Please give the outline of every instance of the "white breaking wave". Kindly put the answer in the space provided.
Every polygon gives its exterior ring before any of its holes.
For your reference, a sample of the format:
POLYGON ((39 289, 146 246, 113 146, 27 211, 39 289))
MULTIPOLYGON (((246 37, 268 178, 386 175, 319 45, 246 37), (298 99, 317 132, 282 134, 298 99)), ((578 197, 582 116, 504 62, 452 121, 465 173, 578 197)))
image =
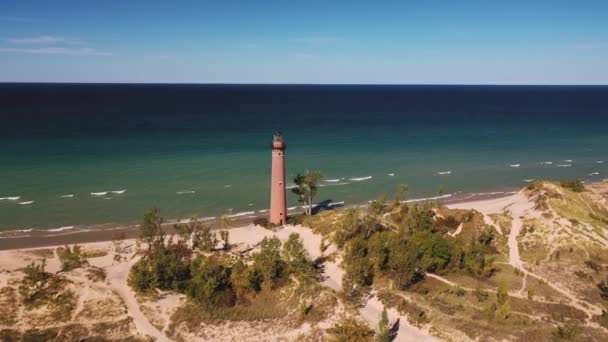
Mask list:
POLYGON ((291 189, 296 188, 299 186, 290 184, 286 186, 286 189, 291 189))
POLYGON ((72 194, 65 194, 67 195, 62 195, 59 197, 64 198, 72 198, 76 195, 72 194))
POLYGON ((338 182, 341 180, 339 179, 328 179, 324 181, 328 182, 338 182))
POLYGON ((51 229, 49 229, 46 231, 53 232, 58 232, 68 230, 70 230, 74 228, 74 226, 63 226, 63 227, 51 229))
POLYGON ((342 183, 324 184, 319 185, 320 187, 335 186, 347 185, 351 183, 346 182, 342 182, 342 183))
POLYGON ((393 173, 390 173, 387 175, 392 177, 396 175, 393 173))
POLYGON ((449 175, 453 172, 450 170, 446 171, 440 171, 436 173, 439 175, 449 175))
POLYGON ((15 201, 20 199, 22 197, 20 196, 15 196, 11 197, 1 197, 0 200, 8 200, 15 201))
POLYGON ((593 172, 588 175, 591 176, 599 175, 599 172, 593 172))
POLYGON ((245 216, 255 214, 255 211, 249 211, 247 212, 241 212, 230 215, 226 216, 230 218, 245 216))
POLYGON ((558 164, 555 166, 560 167, 570 167, 573 165, 569 164, 558 164))
POLYGON ((93 196, 106 196, 104 195, 108 194, 109 191, 104 191, 106 192, 91 192, 90 194, 93 196))
POLYGON ((524 182, 528 182, 528 183, 533 181, 536 179, 525 179, 524 182))
POLYGON ((521 167, 519 166, 522 164, 511 164, 508 166, 515 168, 521 167))
POLYGON ((329 207, 344 205, 346 203, 343 201, 339 202, 332 202, 327 205, 329 207))
POLYGON ((259 213, 265 213, 269 211, 269 209, 264 209, 262 210, 258 210, 259 213))
POLYGON ((541 163, 541 164, 550 165, 554 164, 553 163, 552 161, 544 161, 542 162, 541 163))
POLYGON ((183 190, 175 192, 180 195, 183 194, 193 194, 196 192, 193 190, 183 190))
POLYGON ((18 202, 18 204, 22 205, 26 205, 34 203, 36 201, 25 201, 23 202, 18 202))
POLYGON ((429 200, 434 200, 439 199, 448 198, 452 196, 452 194, 447 194, 445 195, 437 196, 425 198, 412 199, 403 201, 400 202, 403 203, 410 203, 429 200))
POLYGON ((363 181, 368 180, 374 178, 371 176, 367 176, 365 177, 359 177, 353 178, 349 178, 350 181, 363 181))
POLYGON ((602 161, 596 161, 597 164, 601 164, 604 162, 602 161))
POLYGON ((294 207, 288 207, 287 210, 293 210, 297 209, 297 206, 292 206, 294 207))
POLYGON ((224 188, 229 188, 233 186, 230 184, 226 184, 228 185, 224 185, 224 188))
POLYGON ((112 193, 117 194, 122 194, 126 192, 128 190, 124 189, 126 190, 115 190, 111 191, 112 193))
POLYGON ((30 229, 25 229, 15 230, 15 232, 29 232, 33 231, 33 228, 28 228, 30 229))
POLYGON ((568 163, 572 163, 573 161, 570 159, 566 159, 568 160, 564 160, 564 162, 568 163))

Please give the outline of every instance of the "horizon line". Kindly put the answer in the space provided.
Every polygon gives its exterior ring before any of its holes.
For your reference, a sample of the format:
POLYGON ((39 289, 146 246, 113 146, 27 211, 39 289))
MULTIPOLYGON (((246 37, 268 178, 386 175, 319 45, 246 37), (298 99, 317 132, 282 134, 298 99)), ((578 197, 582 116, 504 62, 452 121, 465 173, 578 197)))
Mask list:
POLYGON ((64 82, 60 81, 0 81, 1 85, 10 84, 47 84, 102 85, 212 85, 235 86, 249 85, 250 86, 342 86, 557 86, 555 87, 572 86, 603 87, 608 85, 608 83, 602 84, 590 84, 570 83, 556 84, 534 83, 527 84, 525 83, 443 83, 308 83, 300 82, 288 83, 270 82, 264 83, 242 82, 90 82, 68 81, 64 82))

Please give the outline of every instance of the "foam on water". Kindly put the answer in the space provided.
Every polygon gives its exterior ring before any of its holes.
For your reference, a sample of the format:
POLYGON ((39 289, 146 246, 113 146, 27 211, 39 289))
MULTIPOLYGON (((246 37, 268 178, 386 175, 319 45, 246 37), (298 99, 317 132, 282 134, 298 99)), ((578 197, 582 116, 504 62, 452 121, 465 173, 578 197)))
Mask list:
POLYGON ((560 167, 570 167, 573 165, 571 164, 558 164, 555 166, 560 167))
POLYGON ((183 190, 175 192, 179 195, 184 194, 193 194, 196 192, 193 190, 183 190))
POLYGON ((14 196, 10 197, 11 196, 7 197, 0 197, 0 200, 6 200, 15 201, 20 199, 22 197, 20 196, 14 196))
POLYGON ((70 230, 74 229, 75 226, 64 226, 62 227, 51 229, 46 230, 49 232, 59 232, 63 231, 70 230))
POLYGON ((65 194, 67 195, 62 195, 59 197, 64 198, 72 198, 76 195, 72 194, 65 194))
POLYGON ((269 209, 261 209, 263 210, 258 210, 259 213, 265 213, 269 211, 269 209))
POLYGON ((521 166, 521 164, 510 164, 509 166, 513 168, 517 168, 521 166))
POLYGON ((245 216, 255 214, 255 211, 248 211, 246 212, 241 212, 230 215, 226 216, 230 218, 245 216))
POLYGON ((336 186, 347 185, 351 183, 347 182, 340 182, 342 183, 327 184, 323 184, 319 185, 321 187, 336 186))
POLYGON ((350 181, 363 181, 368 180, 374 178, 371 176, 364 176, 366 177, 361 177, 349 178, 350 181))
POLYGON ((111 191, 112 193, 117 194, 122 194, 126 192, 128 190, 124 189, 126 190, 115 190, 111 191))
POLYGON ((329 182, 338 182, 340 181, 339 177, 338 179, 327 179, 324 181, 329 182))
POLYGON ((91 192, 90 195, 93 196, 103 196, 107 195, 109 191, 104 191, 106 192, 91 192))
POLYGON ((593 172, 587 175, 591 176, 599 175, 599 172, 593 172))
POLYGON ((341 202, 332 202, 326 205, 329 207, 338 206, 344 205, 346 203, 343 201, 339 201, 341 202))
POLYGON ((28 205, 33 203, 36 201, 31 200, 33 201, 28 201, 18 202, 18 204, 23 205, 28 205))
POLYGON ((422 201, 433 200, 448 198, 452 196, 452 194, 446 194, 444 195, 431 197, 423 198, 412 199, 408 200, 400 201, 402 203, 410 203, 422 201))
POLYGON ((551 161, 542 161, 541 164, 547 165, 551 165, 554 163, 551 161))
POLYGON ((387 175, 392 177, 396 175, 393 173, 390 173, 387 175))
POLYGON ((523 179, 525 180, 523 181, 528 183, 533 181, 536 179, 523 179))
POLYGON ((439 175, 449 175, 453 172, 450 170, 446 171, 440 171, 436 173, 439 175))
POLYGON ((597 164, 601 164, 604 162, 602 161, 596 161, 597 164))
POLYGON ((289 184, 284 188, 289 189, 297 188, 298 186, 293 184, 289 184))
POLYGON ((570 159, 566 159, 566 160, 563 161, 567 163, 571 163, 574 161, 570 159))
POLYGON ((292 206, 294 207, 288 207, 287 210, 293 210, 297 209, 297 206, 292 206))

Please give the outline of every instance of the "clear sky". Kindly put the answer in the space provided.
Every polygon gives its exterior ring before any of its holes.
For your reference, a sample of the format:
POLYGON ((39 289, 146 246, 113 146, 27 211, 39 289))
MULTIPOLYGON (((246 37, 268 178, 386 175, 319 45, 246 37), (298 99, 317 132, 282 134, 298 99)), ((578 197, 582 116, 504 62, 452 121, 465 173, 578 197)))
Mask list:
POLYGON ((0 5, 0 81, 101 82, 212 83, 355 83, 432 84, 608 84, 608 0, 478 0, 402 0, 398 1, 266 0, 171 1, 167 0, 1 0, 0 5))

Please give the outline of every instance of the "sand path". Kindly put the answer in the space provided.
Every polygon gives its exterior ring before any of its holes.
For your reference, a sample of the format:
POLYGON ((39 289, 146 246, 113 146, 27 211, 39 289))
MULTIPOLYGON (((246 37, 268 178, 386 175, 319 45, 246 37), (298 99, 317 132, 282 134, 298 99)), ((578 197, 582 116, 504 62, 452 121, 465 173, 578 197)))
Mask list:
POLYGON ((107 276, 107 280, 112 288, 123 300, 126 306, 128 314, 132 319, 138 331, 142 334, 152 336, 157 342, 170 341, 165 335, 151 324, 141 310, 134 293, 127 283, 128 274, 131 267, 139 258, 134 258, 129 261, 110 266, 106 268, 107 276))
MULTIPOLYGON (((593 315, 599 315, 603 312, 601 308, 588 302, 579 299, 568 290, 541 276, 529 271, 525 268, 520 256, 518 243, 517 239, 523 226, 523 223, 520 217, 539 217, 538 213, 533 210, 534 204, 529 200, 523 192, 519 192, 511 196, 488 201, 461 203, 448 206, 457 209, 475 209, 487 215, 494 213, 500 213, 508 206, 512 216, 512 225, 508 236, 509 264, 513 267, 518 269, 524 274, 524 278, 528 277, 532 277, 542 281, 571 301, 570 305, 584 312, 587 316, 587 323, 589 326, 593 315)), ((523 293, 523 288, 517 292, 523 293)))

